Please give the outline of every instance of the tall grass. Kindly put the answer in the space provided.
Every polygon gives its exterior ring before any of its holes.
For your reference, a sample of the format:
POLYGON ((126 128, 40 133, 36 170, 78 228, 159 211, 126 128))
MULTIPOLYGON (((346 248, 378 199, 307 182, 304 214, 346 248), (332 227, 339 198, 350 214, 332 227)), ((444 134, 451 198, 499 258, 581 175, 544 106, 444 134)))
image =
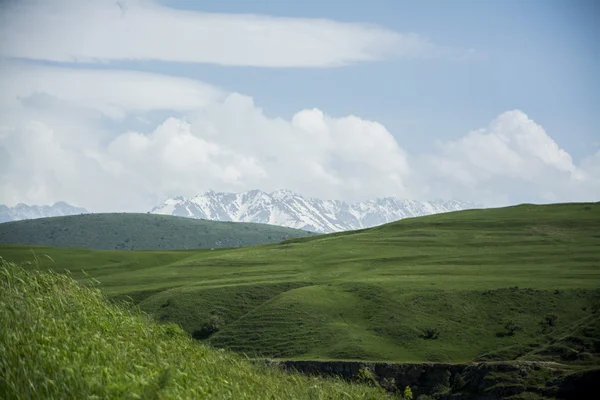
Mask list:
POLYGON ((385 398, 386 394, 379 390, 335 380, 326 380, 285 373, 271 367, 256 365, 234 354, 200 345, 191 339, 177 326, 170 324, 157 324, 144 314, 127 306, 108 303, 98 289, 81 285, 68 276, 52 272, 28 271, 0 259, 0 391, 6 399, 217 399, 368 399, 385 398))

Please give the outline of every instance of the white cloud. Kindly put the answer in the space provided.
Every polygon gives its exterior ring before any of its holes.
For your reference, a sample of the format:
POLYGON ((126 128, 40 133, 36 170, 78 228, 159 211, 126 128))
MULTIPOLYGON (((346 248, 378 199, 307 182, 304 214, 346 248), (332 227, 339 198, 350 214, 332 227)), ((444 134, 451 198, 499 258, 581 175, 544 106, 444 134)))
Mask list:
POLYGON ((371 195, 408 195, 403 180, 410 172, 405 155, 388 131, 380 124, 353 116, 333 118, 318 110, 302 110, 289 121, 265 116, 250 97, 235 93, 224 95, 218 90, 197 82, 118 71, 90 71, 39 67, 11 72, 11 76, 22 74, 10 90, 0 93, 0 103, 11 106, 2 110, 0 148, 11 155, 0 171, 0 203, 49 203, 62 199, 97 210, 146 210, 165 197, 181 194, 190 195, 205 189, 234 190, 291 188, 307 195, 341 198, 367 197, 371 195), (105 130, 95 114, 121 117, 133 114, 144 120, 145 113, 157 108, 170 108, 187 112, 187 117, 169 117, 157 127, 139 130, 105 130), (28 99, 34 94, 45 101, 17 101, 15 95, 28 99), (122 81, 138 83, 145 87, 121 86, 122 81), (70 87, 70 79, 76 79, 78 88, 70 87), (187 90, 192 94, 182 99, 187 90), (118 112, 106 112, 107 108, 118 112))
POLYGON ((252 98, 238 93, 226 93, 198 82, 148 74, 119 71, 95 71, 39 67, 12 71, 13 80, 0 76, 10 89, 0 92, 0 201, 9 205, 19 202, 47 204, 62 200, 97 211, 145 211, 170 196, 195 194, 208 189, 240 191, 258 188, 263 190, 290 189, 308 196, 354 200, 383 196, 392 196, 427 199, 450 197, 496 205, 519 201, 542 202, 547 201, 598 200, 600 196, 600 151, 577 164, 541 127, 521 111, 512 111, 501 114, 486 128, 473 131, 456 140, 442 143, 428 154, 408 156, 383 125, 354 116, 333 117, 318 109, 301 110, 289 120, 268 117, 254 103, 252 98), (158 124, 148 117, 154 110, 172 110, 158 124), (110 128, 105 127, 98 115, 108 116, 120 123, 110 128), (140 120, 144 123, 133 128, 121 121, 140 120))
POLYGON ((443 173, 451 175, 457 173, 468 183, 475 183, 488 180, 498 176, 504 176, 517 179, 534 180, 540 169, 548 168, 566 172, 575 172, 576 169, 569 154, 558 146, 542 127, 530 119, 523 112, 516 110, 501 114, 485 129, 473 131, 458 140, 440 144, 441 154, 432 157, 432 162, 453 163, 453 168, 440 168, 443 173))
MULTIPOLYGON (((11 141, 5 141, 12 156, 10 168, 2 172, 10 176, 2 190, 2 202, 12 202, 4 193, 19 193, 19 201, 42 203, 50 203, 60 198, 85 205, 95 210, 110 209, 145 210, 164 197, 182 194, 191 195, 203 189, 214 188, 221 190, 247 190, 258 187, 270 190, 283 187, 288 187, 308 195, 345 198, 375 194, 383 195, 404 194, 402 179, 406 162, 400 149, 356 151, 350 150, 346 155, 340 141, 353 140, 357 146, 377 141, 370 135, 373 125, 362 126, 358 118, 326 119, 332 146, 312 146, 310 136, 288 123, 280 130, 281 125, 265 117, 258 110, 252 110, 259 123, 246 126, 246 133, 257 139, 237 146, 227 146, 228 137, 239 135, 238 131, 221 128, 218 120, 211 121, 218 125, 219 135, 210 140, 193 133, 192 124, 172 117, 149 133, 127 132, 119 135, 105 147, 67 151, 57 140, 51 128, 39 122, 31 123, 31 127, 15 132, 11 141), (271 138, 279 134, 282 146, 277 148, 267 144, 271 138), (351 137, 345 137, 342 128, 355 129, 351 137), (96 190, 88 191, 88 185, 93 185, 96 190)), ((231 118, 242 110, 232 109, 231 118)))
POLYGON ((354 23, 345 23, 322 19, 283 18, 257 15, 227 14, 215 14, 173 9, 148 0, 108 1, 59 0, 50 2, 37 0, 6 3, 0 11, 0 56, 66 62, 92 62, 118 60, 153 60, 243 66, 274 67, 329 67, 380 59, 392 55, 414 57, 444 55, 449 51, 441 48, 414 34, 402 34, 376 26, 354 23))
POLYGON ((113 70, 95 70, 76 68, 63 68, 31 65, 20 63, 0 63, 0 86, 3 92, 0 98, 0 106, 3 110, 20 108, 23 102, 29 100, 45 100, 40 106, 46 109, 52 105, 47 103, 52 100, 57 107, 52 112, 64 109, 67 104, 81 112, 84 107, 111 118, 123 118, 126 114, 156 110, 169 110, 188 111, 202 107, 225 95, 220 90, 210 85, 193 80, 149 73, 113 70), (52 96, 41 97, 43 94, 52 96))
POLYGON ((555 142, 542 127, 521 111, 516 110, 503 113, 493 120, 487 128, 476 130, 457 140, 438 144, 438 153, 421 156, 420 165, 431 190, 448 196, 474 198, 489 204, 499 204, 517 201, 560 201, 594 199, 600 197, 599 172, 590 167, 593 161, 585 161, 579 166, 575 165, 570 155, 555 142))

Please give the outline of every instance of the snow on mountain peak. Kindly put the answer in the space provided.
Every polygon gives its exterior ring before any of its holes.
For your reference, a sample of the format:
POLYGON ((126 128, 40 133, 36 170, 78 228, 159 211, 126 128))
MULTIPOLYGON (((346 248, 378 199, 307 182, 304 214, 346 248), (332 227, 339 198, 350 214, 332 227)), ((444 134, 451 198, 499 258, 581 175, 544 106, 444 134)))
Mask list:
POLYGON ((474 208, 473 204, 453 200, 449 201, 438 200, 427 202, 386 197, 350 204, 337 200, 308 199, 289 190, 279 190, 269 193, 258 190, 253 190, 241 193, 214 192, 212 190, 187 199, 180 196, 166 200, 162 205, 153 209, 150 213, 173 215, 201 219, 227 221, 263 223, 325 233, 366 228, 410 217, 474 208))
POLYGON ((32 206, 22 203, 20 203, 13 207, 0 206, 0 223, 20 220, 41 218, 82 214, 88 213, 88 211, 82 208, 72 206, 62 201, 58 201, 51 206, 42 206, 32 205, 32 206))

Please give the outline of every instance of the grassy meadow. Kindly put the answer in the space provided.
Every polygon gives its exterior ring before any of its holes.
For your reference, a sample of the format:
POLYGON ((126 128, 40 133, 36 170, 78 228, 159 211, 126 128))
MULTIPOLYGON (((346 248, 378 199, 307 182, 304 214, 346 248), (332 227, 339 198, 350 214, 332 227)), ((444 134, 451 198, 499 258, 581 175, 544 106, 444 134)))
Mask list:
POLYGON ((27 267, 68 271, 77 280, 98 279, 98 288, 110 298, 130 300, 160 321, 176 323, 192 336, 215 347, 233 350, 250 356, 289 359, 343 359, 465 363, 490 360, 539 360, 598 367, 600 354, 600 203, 525 205, 499 209, 472 210, 408 219, 366 230, 288 240, 283 243, 231 249, 173 251, 101 251, 8 245, 0 246, 0 257, 27 267))

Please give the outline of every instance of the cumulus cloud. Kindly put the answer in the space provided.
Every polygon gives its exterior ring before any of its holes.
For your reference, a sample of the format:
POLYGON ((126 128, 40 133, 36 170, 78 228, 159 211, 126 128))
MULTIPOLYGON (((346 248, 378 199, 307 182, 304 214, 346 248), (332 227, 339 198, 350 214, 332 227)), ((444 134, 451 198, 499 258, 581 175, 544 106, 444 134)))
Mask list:
POLYGON ((339 22, 323 19, 284 18, 256 15, 204 13, 170 8, 150 0, 95 1, 59 0, 50 2, 39 0, 27 0, 16 2, 7 2, 0 11, 0 56, 63 62, 102 62, 114 60, 154 60, 239 66, 278 67, 329 67, 376 60, 392 55, 412 57, 433 56, 447 54, 448 50, 439 47, 415 34, 402 34, 372 25, 339 22))
POLYGON ((299 111, 291 120, 266 117, 250 97, 236 93, 224 94, 219 90, 197 82, 118 71, 92 71, 40 67, 20 70, 19 82, 0 94, 0 103, 7 105, 0 118, 0 149, 11 156, 0 167, 1 203, 29 202, 49 203, 62 199, 97 210, 144 210, 167 197, 181 194, 190 195, 205 189, 234 190, 291 188, 307 195, 340 198, 354 198, 368 195, 407 195, 404 179, 410 172, 406 156, 393 137, 381 124, 352 116, 333 118, 315 109, 299 111), (154 110, 164 108, 182 111, 182 116, 165 118, 159 125, 145 129, 129 129, 123 123, 120 130, 104 130, 98 114, 108 119, 118 120, 131 113, 144 117, 154 110), (71 78, 77 81, 78 88, 69 87, 71 78))
POLYGON ((44 67, 11 71, 18 80, 2 79, 9 89, 0 93, 0 202, 11 206, 18 202, 46 204, 62 200, 96 211, 146 211, 168 197, 179 195, 189 196, 208 189, 238 191, 258 188, 263 190, 290 189, 308 196, 354 201, 375 197, 392 196, 423 199, 455 198, 493 205, 527 201, 533 202, 598 200, 600 196, 600 151, 577 164, 541 126, 519 110, 502 113, 485 128, 475 130, 456 140, 439 143, 430 153, 409 155, 382 124, 355 116, 332 116, 318 109, 299 110, 291 119, 267 117, 248 95, 227 93, 196 81, 123 71, 94 71, 44 67), (157 121, 151 114, 157 110, 168 110, 167 115, 157 121), (139 126, 131 122, 131 114, 145 123, 139 126), (79 87, 71 87, 72 78, 79 87), (106 120, 116 123, 107 127, 106 120))
POLYGON ((447 196, 456 196, 477 198, 486 203, 501 205, 517 201, 540 201, 545 202, 593 199, 600 197, 600 187, 598 183, 599 172, 592 167, 595 163, 593 159, 585 160, 579 166, 574 163, 571 156, 554 141, 543 128, 520 110, 513 110, 501 114, 492 121, 487 128, 475 130, 456 140, 437 144, 438 152, 420 157, 419 163, 427 177, 427 189, 432 192, 443 193, 447 196))
POLYGON ((529 118, 525 113, 517 110, 502 113, 485 129, 473 131, 458 140, 439 144, 441 153, 430 157, 431 163, 440 165, 439 171, 443 174, 452 176, 455 174, 467 184, 474 184, 491 180, 498 176, 502 176, 530 181, 535 180, 540 170, 548 168, 560 171, 576 173, 576 169, 569 154, 558 146, 542 127, 529 118), (454 168, 441 168, 449 163, 454 168))

